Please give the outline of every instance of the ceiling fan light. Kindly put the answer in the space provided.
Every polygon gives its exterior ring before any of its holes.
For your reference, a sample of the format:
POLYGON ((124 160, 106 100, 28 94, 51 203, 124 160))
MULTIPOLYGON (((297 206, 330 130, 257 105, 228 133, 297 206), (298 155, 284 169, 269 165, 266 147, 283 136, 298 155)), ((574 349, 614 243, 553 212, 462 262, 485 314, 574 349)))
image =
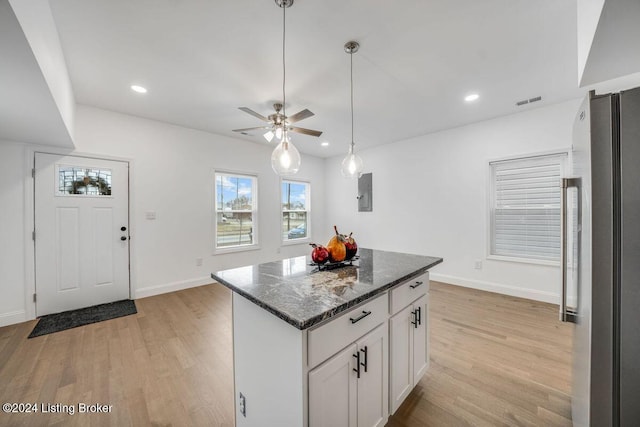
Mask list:
POLYGON ((277 127, 275 130, 275 136, 276 138, 281 140, 282 139, 283 131, 282 127, 277 127))
POLYGON ((274 136, 274 133, 270 130, 263 135, 267 142, 271 142, 274 136))

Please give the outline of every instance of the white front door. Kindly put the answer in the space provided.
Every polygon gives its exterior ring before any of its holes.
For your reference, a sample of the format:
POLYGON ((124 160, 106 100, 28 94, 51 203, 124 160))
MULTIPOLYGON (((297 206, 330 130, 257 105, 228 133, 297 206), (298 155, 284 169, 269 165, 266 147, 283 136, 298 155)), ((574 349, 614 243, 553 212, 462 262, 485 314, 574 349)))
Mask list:
POLYGON ((36 313, 39 316, 130 298, 129 275, 128 162, 40 153, 35 153, 35 213, 36 313))

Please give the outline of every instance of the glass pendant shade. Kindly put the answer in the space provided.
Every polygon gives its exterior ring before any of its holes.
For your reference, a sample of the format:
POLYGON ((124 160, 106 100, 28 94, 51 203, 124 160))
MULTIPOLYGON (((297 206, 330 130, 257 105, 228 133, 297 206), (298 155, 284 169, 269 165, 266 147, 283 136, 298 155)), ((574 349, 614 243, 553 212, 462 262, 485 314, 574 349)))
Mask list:
POLYGON ((363 162, 361 158, 355 153, 352 145, 347 155, 343 160, 341 170, 342 175, 346 178, 358 178, 362 173, 363 166, 363 162))
POLYGON ((295 146, 290 141, 285 132, 285 136, 274 150, 271 157, 271 164, 274 171, 281 176, 286 176, 295 174, 298 172, 301 162, 301 158, 299 153, 295 146))
POLYGON ((275 137, 278 139, 282 139, 282 134, 283 130, 282 127, 277 127, 275 131, 275 137))

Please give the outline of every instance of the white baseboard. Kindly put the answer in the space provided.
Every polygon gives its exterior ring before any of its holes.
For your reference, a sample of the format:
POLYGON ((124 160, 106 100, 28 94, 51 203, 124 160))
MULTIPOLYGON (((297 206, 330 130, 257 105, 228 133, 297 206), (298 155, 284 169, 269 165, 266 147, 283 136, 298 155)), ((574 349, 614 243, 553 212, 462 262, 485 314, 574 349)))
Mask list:
POLYGON ((555 293, 526 288, 522 288, 511 285, 473 280, 442 274, 430 272, 430 280, 442 282, 465 287, 503 294, 523 298, 554 304, 559 304, 559 295, 555 293))
POLYGON ((28 321, 25 310, 19 310, 21 311, 16 311, 4 313, 0 314, 0 327, 6 326, 23 322, 28 321))
POLYGON ((185 281, 180 281, 174 282, 136 289, 134 293, 134 299, 138 299, 181 290, 213 283, 213 279, 209 277, 203 277, 201 278, 192 279, 185 281))

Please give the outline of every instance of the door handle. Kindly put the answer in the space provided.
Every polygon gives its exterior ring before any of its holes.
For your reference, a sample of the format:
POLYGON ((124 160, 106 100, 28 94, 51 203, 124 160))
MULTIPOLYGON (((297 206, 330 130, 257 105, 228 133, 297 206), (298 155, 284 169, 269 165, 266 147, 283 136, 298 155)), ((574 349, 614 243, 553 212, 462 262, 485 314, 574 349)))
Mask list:
POLYGON ((411 313, 414 317, 414 320, 410 323, 414 325, 414 328, 418 328, 418 309, 416 309, 411 312, 411 313))
POLYGON ((122 241, 126 241, 127 239, 127 237, 125 236, 121 236, 120 240, 122 241))
POLYGON ((417 313, 417 324, 420 325, 421 325, 421 310, 422 306, 421 306, 416 309, 417 313))
POLYGON ((410 286, 411 289, 414 289, 423 284, 423 281, 416 281, 415 284, 411 285, 410 286))
MULTIPOLYGON (((581 222, 581 178, 561 178, 561 204, 560 208, 561 230, 560 260, 561 270, 561 299, 559 315, 559 320, 563 322, 569 322, 576 323, 576 312, 567 308, 567 267, 566 263, 567 257, 567 188, 576 188, 578 191, 577 195, 578 201, 578 221, 581 222)), ((579 245, 579 241, 574 244, 579 245)))

